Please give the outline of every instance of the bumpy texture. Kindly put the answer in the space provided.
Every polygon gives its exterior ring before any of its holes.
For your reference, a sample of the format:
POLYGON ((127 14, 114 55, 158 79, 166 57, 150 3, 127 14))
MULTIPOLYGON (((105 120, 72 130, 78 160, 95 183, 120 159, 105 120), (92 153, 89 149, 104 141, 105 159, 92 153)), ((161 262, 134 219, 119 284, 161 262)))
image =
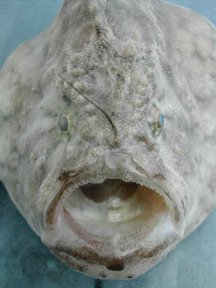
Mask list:
POLYGON ((183 238, 199 225, 216 206, 216 124, 214 119, 216 110, 216 30, 206 19, 188 10, 154 0, 133 1, 125 0, 112 1, 98 0, 65 0, 62 9, 51 27, 36 38, 20 47, 8 60, 0 72, 0 179, 5 185, 13 201, 34 230, 55 255, 74 269, 99 278, 130 278, 140 275, 157 263, 183 238))

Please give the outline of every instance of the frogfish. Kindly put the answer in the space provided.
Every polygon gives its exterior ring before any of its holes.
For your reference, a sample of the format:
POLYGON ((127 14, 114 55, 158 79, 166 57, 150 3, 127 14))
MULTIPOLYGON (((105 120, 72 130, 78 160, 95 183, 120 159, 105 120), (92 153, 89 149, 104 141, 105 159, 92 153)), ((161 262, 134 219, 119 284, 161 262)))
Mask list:
POLYGON ((64 0, 60 11, 51 25, 36 37, 18 47, 7 60, 0 71, 0 179, 4 184, 12 200, 30 226, 54 255, 71 268, 96 278, 119 279, 129 279, 141 275, 158 263, 182 240, 201 224, 216 206, 216 28, 207 19, 187 9, 157 0, 64 0))

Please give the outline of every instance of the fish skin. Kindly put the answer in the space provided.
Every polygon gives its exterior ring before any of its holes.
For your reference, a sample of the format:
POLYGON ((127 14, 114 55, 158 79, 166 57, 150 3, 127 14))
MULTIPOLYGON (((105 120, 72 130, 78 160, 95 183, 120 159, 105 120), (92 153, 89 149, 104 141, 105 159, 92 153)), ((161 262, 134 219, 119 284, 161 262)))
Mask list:
POLYGON ((215 172, 216 168, 216 31, 214 26, 203 17, 189 10, 157 0, 134 1, 124 0, 112 1, 104 0, 72 1, 66 0, 54 23, 45 31, 32 40, 21 45, 8 59, 0 72, 0 179, 5 185, 11 198, 28 223, 55 255, 68 265, 81 272, 97 278, 128 279, 144 273, 164 258, 175 245, 200 225, 216 206, 215 172), (55 221, 55 210, 65 194, 61 187, 80 183, 91 182, 114 176, 118 178, 145 184, 151 183, 166 190, 163 196, 171 199, 179 222, 178 231, 166 239, 158 239, 157 245, 147 248, 137 247, 136 239, 131 239, 131 246, 136 247, 136 254, 129 253, 119 257, 119 251, 115 251, 113 247, 104 247, 98 239, 92 240, 91 236, 78 229, 80 239, 75 232, 71 240, 72 244, 68 247, 67 235, 59 235, 51 226, 55 221), (147 123, 148 109, 152 102, 156 102, 165 117, 165 122, 160 135, 154 138, 147 123), (67 115, 69 122, 69 133, 61 133, 58 123, 60 115, 67 115))

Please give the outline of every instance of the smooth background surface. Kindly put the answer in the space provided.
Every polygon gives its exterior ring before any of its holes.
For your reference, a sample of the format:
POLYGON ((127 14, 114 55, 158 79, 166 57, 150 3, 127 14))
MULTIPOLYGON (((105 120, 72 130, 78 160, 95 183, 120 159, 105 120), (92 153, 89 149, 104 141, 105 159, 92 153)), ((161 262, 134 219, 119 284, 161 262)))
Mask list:
MULTIPOLYGON (((204 224, 185 240, 177 246, 176 250, 170 253, 166 259, 150 271, 143 276, 131 281, 108 281, 96 282, 92 279, 70 270, 53 257, 41 243, 39 238, 33 233, 9 199, 6 191, 2 185, 0 185, 0 288, 25 288, 29 287, 34 288, 93 288, 109 288, 135 288, 212 288, 216 288, 216 211, 206 220, 204 224)), ((61 0, 0 0, 0 67, 8 55, 21 43, 26 40, 31 38, 44 29, 52 20, 61 4, 61 0)), ((183 5, 199 12, 216 24, 216 0, 178 0, 169 2, 183 5)))

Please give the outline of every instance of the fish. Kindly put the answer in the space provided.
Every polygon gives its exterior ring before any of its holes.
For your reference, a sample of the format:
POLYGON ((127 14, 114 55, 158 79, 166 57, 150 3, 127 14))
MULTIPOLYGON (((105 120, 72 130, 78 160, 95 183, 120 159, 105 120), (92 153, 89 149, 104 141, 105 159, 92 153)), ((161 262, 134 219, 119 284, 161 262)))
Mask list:
POLYGON ((185 8, 157 0, 64 0, 61 9, 52 24, 42 33, 18 47, 7 60, 0 71, 0 179, 4 184, 12 200, 30 226, 54 255, 72 269, 99 279, 131 279, 144 273, 163 260, 176 245, 196 229, 216 207, 216 120, 216 30, 213 24, 202 16, 185 8))

